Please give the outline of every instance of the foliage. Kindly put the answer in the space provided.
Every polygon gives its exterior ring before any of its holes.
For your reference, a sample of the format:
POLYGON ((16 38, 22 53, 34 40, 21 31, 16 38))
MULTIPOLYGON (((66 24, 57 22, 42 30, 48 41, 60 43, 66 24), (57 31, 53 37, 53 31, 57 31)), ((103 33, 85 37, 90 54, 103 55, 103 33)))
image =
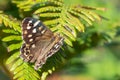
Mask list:
MULTIPOLYGON (((0 29, 0 34, 2 41, 1 43, 6 45, 1 45, 7 48, 7 52, 5 53, 9 53, 9 55, 5 61, 7 67, 14 75, 13 79, 22 80, 36 80, 40 79, 44 80, 48 74, 51 74, 55 69, 59 69, 66 64, 67 60, 71 59, 72 57, 78 54, 87 48, 87 47, 96 46, 101 40, 108 41, 111 39, 111 35, 108 35, 109 29, 106 33, 102 32, 98 26, 93 26, 93 22, 97 21, 97 22, 101 21, 102 17, 96 13, 95 12, 95 11, 100 10, 104 11, 104 8, 98 8, 85 6, 77 5, 65 5, 63 1, 61 0, 34 0, 36 1, 30 0, 11 0, 10 4, 11 8, 5 11, 5 10, 0 12, 0 25, 1 31, 0 29), (63 54, 59 54, 62 52, 59 52, 51 57, 43 67, 37 71, 36 72, 33 68, 33 64, 30 64, 22 61, 19 57, 19 50, 22 43, 21 34, 21 28, 20 30, 21 20, 24 18, 29 16, 34 17, 39 19, 56 34, 60 33, 65 39, 65 42, 63 48, 63 54), (10 14, 9 10, 10 12, 13 6, 14 8, 14 14, 12 11, 10 14), (68 57, 66 59, 62 58, 64 57, 68 57), (17 13, 17 17, 16 15, 17 13), (97 31, 98 29, 98 33, 97 31)), ((0 51, 0 55, 4 52, 0 51)))

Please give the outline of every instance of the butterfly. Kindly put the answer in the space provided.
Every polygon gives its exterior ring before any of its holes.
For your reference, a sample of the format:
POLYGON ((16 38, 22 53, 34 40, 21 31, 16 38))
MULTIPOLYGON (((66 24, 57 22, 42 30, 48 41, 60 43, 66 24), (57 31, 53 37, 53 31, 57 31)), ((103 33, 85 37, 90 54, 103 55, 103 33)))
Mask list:
POLYGON ((44 25, 41 21, 34 18, 29 17, 25 18, 22 22, 22 35, 23 43, 21 47, 20 52, 21 52, 20 57, 26 62, 34 63, 34 69, 37 70, 43 66, 43 64, 45 64, 47 59, 57 52, 63 44, 64 38, 62 37, 58 34, 55 35, 51 30, 44 25))

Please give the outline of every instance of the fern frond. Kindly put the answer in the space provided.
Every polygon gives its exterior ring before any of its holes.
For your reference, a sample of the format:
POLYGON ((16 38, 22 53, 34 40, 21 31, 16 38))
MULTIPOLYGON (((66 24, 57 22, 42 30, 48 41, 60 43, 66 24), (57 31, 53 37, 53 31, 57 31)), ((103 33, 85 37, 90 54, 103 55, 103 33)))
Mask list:
POLYGON ((20 8, 22 10, 26 11, 30 11, 32 9, 30 8, 31 6, 32 5, 35 3, 30 1, 32 0, 26 0, 28 1, 22 0, 20 1, 16 0, 12 0, 12 2, 16 4, 18 8, 20 8))
POLYGON ((85 21, 90 25, 92 25, 92 21, 86 16, 77 12, 73 11, 74 10, 69 10, 70 13, 76 16, 81 17, 79 18, 85 21))
MULTIPOLYGON (((65 6, 63 2, 63 0, 26 0, 12 0, 12 2, 16 4, 20 12, 20 14, 24 14, 24 12, 33 16, 37 14, 42 22, 52 30, 56 34, 60 33, 65 39, 66 44, 70 46, 73 46, 73 41, 76 41, 78 34, 76 33, 80 32, 84 32, 85 26, 83 22, 83 20, 87 23, 91 25, 94 21, 99 20, 97 21, 101 20, 101 17, 92 10, 100 10, 100 8, 96 8, 80 6, 81 7, 69 6, 65 6)), ((19 58, 20 53, 19 52, 20 47, 22 43, 22 40, 20 36, 21 34, 21 30, 18 22, 14 21, 11 19, 6 15, 1 12, 0 13, 0 25, 2 22, 7 29, 2 29, 3 33, 8 34, 4 36, 2 40, 3 42, 8 43, 7 45, 7 49, 8 47, 10 53, 12 53, 10 57, 7 59, 6 64, 10 65, 8 66, 13 73, 14 75, 14 79, 21 80, 36 80, 40 79, 44 80, 48 74, 50 74, 54 71, 56 67, 55 65, 59 65, 57 64, 60 63, 61 56, 60 55, 56 55, 56 57, 52 56, 46 63, 38 72, 33 69, 33 65, 25 62, 19 58), (10 28, 12 29, 9 29, 10 28)), ((25 17, 27 16, 22 16, 25 17)))
POLYGON ((63 4, 62 5, 62 0, 35 0, 37 1, 29 0, 28 1, 24 0, 20 1, 16 0, 12 0, 12 2, 16 4, 19 9, 25 11, 29 11, 33 10, 34 6, 35 8, 37 4, 37 7, 40 6, 38 7, 43 6, 51 4, 54 4, 56 6, 62 6, 63 4))
POLYGON ((81 5, 78 5, 74 7, 77 8, 82 8, 88 10, 96 10, 105 11, 107 9, 105 8, 93 7, 85 6, 81 5))
MULTIPOLYGON (((54 32, 58 33, 58 32, 66 38, 64 39, 68 38, 69 39, 65 40, 66 43, 70 43, 70 42, 73 43, 70 41, 75 41, 77 36, 77 31, 82 32, 84 32, 84 27, 85 29, 84 23, 80 20, 83 20, 87 22, 88 24, 92 25, 92 22, 96 20, 101 20, 100 16, 93 12, 91 11, 94 10, 104 10, 101 8, 88 7, 82 6, 67 6, 63 5, 63 1, 61 0, 42 0, 38 1, 40 0, 33 1, 29 0, 24 3, 22 1, 20 2, 16 0, 13 0, 13 3, 16 3, 18 5, 19 9, 26 11, 28 8, 28 11, 32 11, 34 9, 34 14, 35 14, 39 15, 41 20, 45 22, 43 23, 48 26, 52 29, 53 29, 54 32), (35 9, 35 7, 36 7, 38 8, 35 9), (68 42, 66 42, 67 40, 68 42), (45 18, 47 19, 44 19, 45 18)), ((67 44, 69 45, 71 44, 67 44)))
POLYGON ((13 63, 18 57, 19 59, 19 51, 16 52, 11 56, 7 59, 6 64, 8 64, 13 63))
POLYGON ((80 18, 85 20, 85 21, 91 25, 92 25, 92 21, 98 20, 99 22, 101 19, 101 17, 99 15, 92 11, 93 10, 103 10, 105 8, 100 8, 86 7, 84 6, 82 7, 83 6, 79 7, 75 6, 74 8, 74 6, 70 8, 69 11, 70 13, 75 15, 76 16, 80 17, 80 18))
POLYGON ((13 19, 8 19, 10 18, 6 15, 2 13, 0 13, 0 24, 2 24, 2 23, 7 27, 13 28, 15 30, 19 32, 21 32, 21 30, 18 22, 16 21, 17 22, 13 21, 10 21, 13 19))
POLYGON ((21 79, 33 80, 34 79, 34 80, 38 80, 40 77, 39 77, 39 74, 32 68, 32 66, 30 66, 27 63, 23 62, 23 60, 20 59, 19 57, 19 52, 15 52, 12 56, 10 56, 10 58, 8 58, 8 60, 6 61, 6 64, 9 64, 9 65, 12 64, 11 66, 9 66, 10 70, 13 71, 15 76, 14 76, 14 79, 21 80, 21 79), (14 64, 13 64, 14 63, 14 64))
POLYGON ((14 79, 21 80, 21 79, 26 80, 24 79, 29 80, 34 80, 32 79, 36 80, 40 79, 40 77, 38 73, 30 66, 26 63, 22 62, 24 61, 20 59, 18 59, 14 64, 11 69, 11 71, 14 71, 14 76, 15 74, 14 79))
POLYGON ((66 13, 66 15, 70 21, 68 21, 72 23, 70 24, 73 25, 78 31, 83 32, 84 32, 84 26, 80 21, 79 19, 68 13, 66 13))
MULTIPOLYGON (((40 79, 40 75, 41 76, 44 76, 45 79, 46 77, 49 73, 50 72, 52 72, 52 68, 51 70, 49 67, 45 69, 49 69, 47 70, 39 71, 41 74, 41 75, 37 73, 39 72, 35 71, 31 64, 27 63, 26 63, 19 57, 20 53, 19 50, 21 46, 22 42, 21 35, 20 37, 21 33, 19 31, 15 31, 14 28, 6 27, 4 27, 1 31, 6 35, 2 37, 2 41, 8 44, 6 45, 8 46, 6 46, 9 51, 9 53, 12 53, 10 57, 7 59, 6 64, 7 64, 9 69, 13 72, 14 76, 13 80, 14 79, 21 80, 25 79, 23 80, 34 80, 32 79, 36 80, 40 79), (47 74, 42 74, 42 73, 46 72, 48 74, 46 75, 47 74)), ((9 20, 6 16, 6 20, 12 21, 10 20, 9 20)), ((8 26, 10 25, 6 25, 4 26, 8 26)), ((52 65, 51 65, 52 67, 54 66, 52 65)), ((41 77, 42 79, 44 77, 41 77)), ((15 22, 14 23, 15 25, 15 22)))
POLYGON ((8 23, 5 23, 5 26, 10 26, 9 23, 12 24, 14 24, 12 28, 13 28, 13 30, 8 28, 7 30, 6 28, 1 31, 5 34, 6 34, 5 37, 2 38, 2 41, 8 43, 7 45, 8 45, 7 47, 10 53, 12 52, 12 55, 7 59, 6 63, 8 66, 8 67, 13 73, 15 75, 13 79, 22 80, 20 79, 24 80, 26 79, 29 80, 34 80, 32 79, 37 80, 40 78, 38 73, 31 67, 33 66, 30 66, 21 59, 20 58, 19 56, 20 54, 19 50, 21 46, 22 42, 22 40, 20 34, 20 30, 22 29, 17 28, 17 29, 15 28, 20 26, 15 26, 14 28, 15 23, 16 24, 15 22, 11 23, 11 19, 10 21, 8 17, 2 17, 4 21, 4 22, 9 21, 8 23), (18 31, 17 33, 15 30, 15 29, 18 31), (12 43, 15 42, 14 44, 12 43))
POLYGON ((72 41, 75 41, 77 36, 77 31, 82 32, 84 32, 85 25, 84 24, 82 20, 83 20, 89 24, 90 25, 92 25, 93 21, 97 21, 96 20, 100 21, 101 19, 101 17, 99 15, 92 11, 93 10, 100 10, 103 8, 99 9, 101 8, 86 7, 82 6, 81 7, 71 6, 63 6, 65 5, 59 6, 61 5, 57 6, 53 6, 55 5, 47 6, 50 4, 48 3, 34 11, 34 15, 35 14, 39 15, 41 20, 43 19, 41 18, 45 18, 47 19, 42 21, 44 21, 44 25, 45 24, 51 28, 51 30, 55 32, 55 33, 59 33, 63 36, 65 37, 65 42, 69 45, 71 46, 72 45, 72 41))
POLYGON ((7 49, 8 47, 9 51, 11 51, 19 49, 22 43, 20 34, 17 34, 19 33, 10 29, 4 29, 1 31, 5 32, 3 33, 7 35, 3 37, 2 40, 4 42, 8 43, 7 49), (11 42, 16 42, 14 44, 11 42), (8 32, 6 32, 7 30, 8 32), (10 31, 8 31, 8 30, 9 30, 10 31))

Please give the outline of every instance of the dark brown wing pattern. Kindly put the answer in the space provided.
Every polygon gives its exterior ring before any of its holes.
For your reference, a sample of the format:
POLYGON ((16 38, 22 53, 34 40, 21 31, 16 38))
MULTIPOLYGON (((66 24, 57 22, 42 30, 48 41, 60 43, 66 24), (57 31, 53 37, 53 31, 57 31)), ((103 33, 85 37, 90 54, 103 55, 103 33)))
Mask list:
POLYGON ((42 67, 43 63, 44 65, 48 57, 50 57, 59 50, 62 45, 63 45, 63 41, 64 39, 59 35, 54 35, 52 31, 49 29, 39 20, 28 17, 26 18, 22 21, 22 35, 23 41, 24 41, 20 51, 21 53, 20 57, 26 62, 28 62, 35 63, 35 67, 34 65, 35 70, 37 70, 42 67))

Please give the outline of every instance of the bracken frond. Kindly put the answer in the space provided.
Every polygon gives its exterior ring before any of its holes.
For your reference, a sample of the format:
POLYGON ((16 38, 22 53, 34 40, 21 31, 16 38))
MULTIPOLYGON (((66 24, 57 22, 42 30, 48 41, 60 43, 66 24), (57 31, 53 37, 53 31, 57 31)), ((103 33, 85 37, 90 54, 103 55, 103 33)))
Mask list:
POLYGON ((85 25, 84 25, 83 21, 84 21, 90 25, 92 25, 93 21, 97 21, 96 20, 100 21, 101 19, 101 17, 97 14, 92 10, 104 10, 104 8, 100 8, 88 7, 79 5, 73 6, 75 5, 69 6, 64 5, 63 0, 38 0, 34 1, 30 0, 24 2, 26 3, 23 3, 24 0, 20 2, 21 1, 13 0, 13 3, 17 4, 17 6, 18 6, 20 10, 27 11, 33 11, 34 14, 39 16, 40 18, 40 20, 42 20, 46 26, 50 27, 52 31, 56 32, 54 33, 59 33, 63 36, 65 37, 65 41, 68 45, 72 46, 72 41, 75 41, 77 36, 77 31, 80 32, 84 32, 85 25))
MULTIPOLYGON (((7 60, 6 63, 7 64, 9 69, 11 70, 9 71, 12 71, 14 75, 13 79, 22 80, 26 80, 24 79, 29 80, 34 80, 32 79, 36 80, 40 79, 42 80, 46 80, 44 79, 48 76, 47 75, 52 73, 55 69, 55 64, 54 64, 55 62, 51 64, 52 63, 47 62, 49 63, 45 64, 45 68, 39 70, 39 73, 42 73, 40 74, 38 74, 38 72, 34 70, 33 65, 25 62, 19 57, 20 53, 20 51, 19 51, 22 44, 22 42, 21 33, 18 31, 14 31, 16 30, 12 27, 9 27, 9 25, 6 25, 8 26, 2 29, 3 34, 5 34, 5 36, 3 36, 2 41, 6 43, 7 43, 7 48, 9 52, 11 55, 7 60), (48 64, 49 66, 49 67, 47 66, 48 64)), ((54 61, 58 62, 55 58, 54 61)), ((10 21, 12 21, 7 18, 6 19, 10 21)))
POLYGON ((74 6, 64 6, 66 5, 60 6, 53 6, 55 5, 48 6, 48 4, 45 6, 46 5, 42 6, 36 10, 34 11, 34 15, 35 14, 39 15, 41 20, 44 18, 46 20, 43 20, 44 24, 51 28, 51 30, 57 33, 59 33, 63 36, 65 37, 65 41, 68 45, 72 46, 72 41, 75 41, 77 36, 77 32, 84 32, 85 25, 84 25, 83 21, 84 21, 90 25, 92 25, 93 21, 97 21, 96 20, 100 21, 101 19, 101 17, 99 15, 92 11, 93 10, 103 10, 103 8, 98 8, 88 7, 80 6, 82 7, 74 6))
MULTIPOLYGON (((84 32, 86 26, 84 25, 87 24, 92 25, 93 22, 97 20, 100 21, 101 19, 101 17, 92 10, 103 10, 103 8, 97 8, 81 6, 68 6, 64 5, 63 0, 23 0, 12 0, 12 3, 16 4, 20 12, 18 13, 23 14, 24 14, 24 12, 33 16, 35 15, 48 27, 56 34, 58 34, 62 35, 65 39, 65 43, 70 46, 73 46, 72 42, 77 40, 78 32, 84 32), (85 21, 85 23, 82 22, 85 21)), ((12 53, 10 57, 7 59, 6 64, 7 64, 9 69, 13 72, 14 76, 14 79, 21 80, 39 80, 37 79, 45 80, 45 79, 47 75, 52 73, 55 69, 59 62, 60 63, 62 60, 62 56, 59 54, 55 54, 55 56, 53 55, 39 71, 35 71, 33 68, 33 65, 25 62, 24 63, 22 59, 20 59, 19 54, 20 56, 19 50, 22 43, 21 33, 20 24, 18 21, 15 21, 10 18, 2 12, 0 10, 0 24, 4 24, 5 27, 6 28, 1 31, 5 34, 6 34, 2 39, 3 42, 7 43, 7 47, 10 53, 12 53)), ((28 17, 26 16, 22 16, 22 18, 24 17, 28 17)))
POLYGON ((28 64, 23 62, 24 61, 19 58, 18 54, 19 55, 19 52, 17 52, 15 53, 6 61, 7 64, 13 64, 12 66, 9 67, 11 71, 13 71, 15 76, 14 77, 13 79, 17 79, 17 80, 25 80, 26 79, 26 80, 33 80, 34 79, 34 80, 37 80, 40 79, 39 74, 30 66, 28 64), (13 64, 14 63, 14 64, 13 64))
POLYGON ((8 18, 11 18, 6 15, 2 13, 0 13, 0 24, 2 24, 2 23, 7 27, 13 28, 15 31, 21 32, 21 30, 18 22, 16 20, 16 22, 11 19, 8 18))

